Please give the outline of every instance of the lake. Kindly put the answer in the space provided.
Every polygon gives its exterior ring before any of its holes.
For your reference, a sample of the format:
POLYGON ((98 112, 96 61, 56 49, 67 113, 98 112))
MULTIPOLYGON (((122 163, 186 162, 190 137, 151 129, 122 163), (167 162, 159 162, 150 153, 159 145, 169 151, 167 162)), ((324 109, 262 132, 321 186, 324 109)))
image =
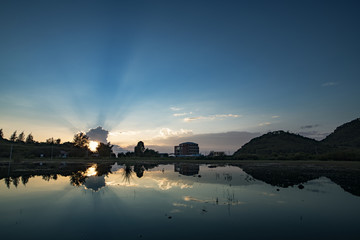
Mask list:
POLYGON ((281 184, 277 177, 275 185, 254 174, 255 178, 237 166, 222 165, 174 164, 161 165, 153 164, 122 165, 116 163, 111 165, 107 164, 86 166, 71 166, 64 163, 56 167, 35 166, 41 174, 29 173, 28 169, 18 169, 17 174, 4 177, 0 180, 0 227, 2 239, 24 239, 28 238, 45 239, 49 238, 54 239, 357 239, 360 235, 360 196, 345 190, 344 186, 337 185, 330 178, 323 176, 301 182, 281 184))

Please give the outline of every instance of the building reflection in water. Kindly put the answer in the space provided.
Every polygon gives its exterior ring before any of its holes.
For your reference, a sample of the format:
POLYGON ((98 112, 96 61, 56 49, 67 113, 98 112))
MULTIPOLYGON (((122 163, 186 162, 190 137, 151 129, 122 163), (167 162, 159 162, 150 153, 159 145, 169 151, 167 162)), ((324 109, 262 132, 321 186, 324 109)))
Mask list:
POLYGON ((174 165, 174 171, 177 172, 182 175, 189 176, 197 175, 199 172, 199 164, 181 163, 179 163, 174 165))

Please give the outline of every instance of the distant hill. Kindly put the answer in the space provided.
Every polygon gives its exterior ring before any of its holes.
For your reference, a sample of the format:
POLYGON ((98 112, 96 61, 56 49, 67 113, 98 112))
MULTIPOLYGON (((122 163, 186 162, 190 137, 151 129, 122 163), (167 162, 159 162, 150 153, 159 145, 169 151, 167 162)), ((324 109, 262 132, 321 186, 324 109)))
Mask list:
POLYGON ((321 142, 330 146, 343 147, 360 148, 360 118, 358 118, 350 122, 344 124, 336 128, 334 132, 329 135, 321 142))
POLYGON ((266 159, 289 158, 295 157, 296 153, 300 157, 304 155, 316 154, 318 150, 319 146, 319 142, 313 139, 308 138, 300 135, 287 132, 281 130, 279 131, 270 132, 259 137, 253 139, 238 150, 234 154, 234 156, 239 157, 251 157, 251 155, 256 156, 261 159, 266 159))
POLYGON ((233 156, 238 159, 270 159, 268 160, 279 159, 303 160, 310 159, 333 160, 360 160, 360 120, 359 118, 340 126, 332 133, 322 141, 317 141, 297 134, 281 131, 270 132, 254 139, 244 145, 238 150, 234 154, 233 156))

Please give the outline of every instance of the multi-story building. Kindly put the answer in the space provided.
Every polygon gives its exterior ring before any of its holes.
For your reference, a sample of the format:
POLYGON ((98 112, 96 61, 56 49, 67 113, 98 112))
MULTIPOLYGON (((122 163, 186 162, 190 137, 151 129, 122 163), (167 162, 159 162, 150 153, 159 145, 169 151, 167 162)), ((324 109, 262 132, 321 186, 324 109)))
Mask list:
POLYGON ((190 142, 186 142, 179 144, 179 146, 174 146, 174 152, 175 156, 198 156, 199 154, 199 147, 197 143, 190 142))

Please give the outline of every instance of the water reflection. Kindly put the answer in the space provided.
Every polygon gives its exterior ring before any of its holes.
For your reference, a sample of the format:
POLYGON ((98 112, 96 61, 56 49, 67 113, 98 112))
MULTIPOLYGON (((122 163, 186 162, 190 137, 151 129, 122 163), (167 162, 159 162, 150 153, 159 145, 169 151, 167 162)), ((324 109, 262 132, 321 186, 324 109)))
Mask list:
POLYGON ((179 164, 174 164, 174 171, 179 173, 180 174, 187 176, 191 176, 196 175, 199 173, 199 169, 200 169, 198 164, 182 163, 177 163, 179 164))
POLYGON ((269 165, 263 166, 260 164, 249 166, 232 165, 233 168, 239 168, 240 172, 233 170, 225 172, 218 170, 226 167, 214 164, 208 165, 203 165, 188 163, 179 163, 172 165, 164 165, 139 163, 131 165, 129 164, 95 164, 65 163, 42 164, 34 163, 19 163, 11 166, 11 169, 7 169, 7 164, 0 165, 0 179, 4 179, 4 183, 9 190, 12 186, 16 188, 21 184, 25 187, 32 177, 41 176, 44 181, 57 180, 59 176, 64 177, 69 177, 70 185, 79 187, 83 186, 87 189, 91 189, 97 191, 104 187, 108 184, 113 185, 147 185, 156 184, 160 189, 167 190, 177 186, 182 189, 191 187, 194 181, 193 179, 180 179, 182 175, 188 177, 190 176, 197 177, 195 181, 204 183, 219 182, 227 183, 230 186, 256 184, 256 179, 277 187, 277 192, 281 188, 296 186, 300 189, 304 188, 303 184, 312 180, 325 176, 341 186, 344 190, 360 197, 360 178, 356 171, 352 171, 342 172, 342 169, 324 171, 313 168, 306 169, 306 171, 291 167, 281 168, 275 165, 269 165), (233 173, 238 174, 242 172, 240 180, 238 176, 235 182, 233 173), (122 176, 121 180, 115 176, 122 176), (138 180, 145 178, 144 182, 138 180), (211 179, 209 173, 213 173, 211 179))
MULTIPOLYGON (((89 164, 67 163, 58 165, 20 164, 12 167, 11 171, 0 171, 0 195, 0 228, 5 239, 19 239, 37 235, 40 240, 49 236, 55 239, 74 238, 80 239, 119 238, 119 228, 124 239, 164 239, 168 238, 175 239, 194 238, 217 239, 227 238, 262 239, 311 239, 341 238, 350 239, 358 233, 360 198, 343 191, 330 177, 336 178, 337 174, 311 169, 295 178, 292 168, 270 171, 272 166, 263 167, 259 164, 255 166, 206 165, 190 164, 162 165, 141 163, 133 164, 89 164), (100 226, 103 231, 92 231, 100 226)), ((349 179, 347 187, 353 189, 359 176, 351 175, 351 171, 341 177, 349 179)))

